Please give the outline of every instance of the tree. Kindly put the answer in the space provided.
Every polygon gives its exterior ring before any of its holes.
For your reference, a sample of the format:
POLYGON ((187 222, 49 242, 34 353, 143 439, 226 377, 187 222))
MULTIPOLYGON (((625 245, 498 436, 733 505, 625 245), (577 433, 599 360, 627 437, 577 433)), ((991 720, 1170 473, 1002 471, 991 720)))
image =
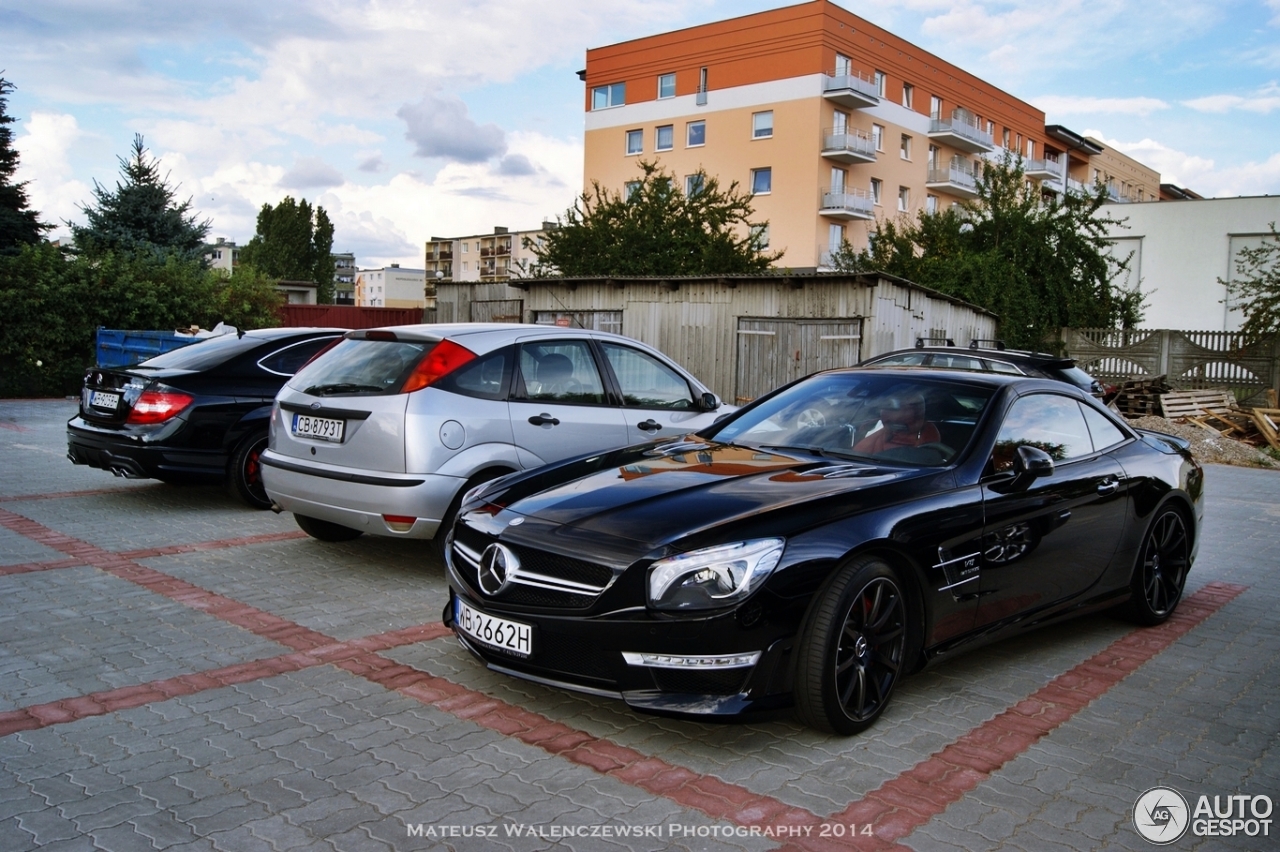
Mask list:
POLYGON ((1128 259, 1112 256, 1107 227, 1121 223, 1099 212, 1105 198, 1101 191, 1044 198, 1036 188, 1029 188, 1020 162, 1007 157, 1003 162, 988 163, 977 180, 978 199, 939 213, 921 213, 915 220, 881 221, 869 248, 859 253, 846 246, 833 255, 833 266, 844 271, 880 270, 982 306, 1000 316, 1000 336, 1013 346, 1035 348, 1055 340, 1061 327, 1134 327, 1142 320, 1143 298, 1139 290, 1126 290, 1112 283, 1118 273, 1128 268, 1128 259))
POLYGON ((276 205, 264 204, 258 215, 255 235, 240 252, 241 262, 253 266, 264 275, 278 280, 313 281, 317 284, 317 301, 326 304, 333 302, 334 264, 332 257, 333 226, 324 208, 318 205, 313 208, 305 199, 296 201, 289 195, 276 205))
POLYGON ((539 274, 558 274, 571 277, 610 275, 628 276, 726 274, 762 271, 783 255, 767 252, 767 222, 752 223, 751 195, 740 192, 736 181, 722 191, 717 179, 700 170, 689 183, 698 189, 687 194, 677 190, 673 177, 653 163, 640 162, 643 178, 617 194, 593 181, 592 192, 583 194, 539 243, 524 241, 538 259, 539 274))
POLYGON ((158 160, 149 156, 142 135, 135 135, 130 159, 118 158, 123 179, 112 192, 95 182, 93 193, 96 204, 80 207, 87 219, 87 226, 71 225, 77 251, 91 255, 102 255, 110 252, 134 254, 174 255, 182 259, 202 263, 206 235, 210 226, 209 220, 199 221, 191 209, 191 198, 180 203, 175 200, 176 188, 169 185, 167 175, 162 177, 158 160))
POLYGON ((0 254, 16 254, 21 245, 37 243, 51 226, 39 221, 37 212, 29 209, 25 182, 13 182, 20 156, 13 146, 13 135, 10 125, 17 121, 7 114, 7 95, 16 88, 8 81, 0 76, 0 254))
POLYGON ((1235 261, 1238 278, 1230 282, 1218 279, 1219 284, 1223 285, 1237 302, 1230 309, 1242 311, 1245 318, 1241 330, 1247 339, 1255 339, 1280 332, 1280 236, 1273 221, 1269 226, 1270 233, 1257 248, 1241 248, 1235 261))

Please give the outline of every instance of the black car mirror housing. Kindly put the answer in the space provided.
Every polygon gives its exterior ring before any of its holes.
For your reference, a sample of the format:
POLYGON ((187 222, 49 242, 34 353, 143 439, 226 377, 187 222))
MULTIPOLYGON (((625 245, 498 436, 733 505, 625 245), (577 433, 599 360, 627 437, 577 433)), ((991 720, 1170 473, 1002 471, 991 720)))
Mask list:
POLYGON ((713 394, 709 392, 704 392, 700 398, 700 404, 701 410, 709 412, 718 409, 721 404, 718 398, 713 394))

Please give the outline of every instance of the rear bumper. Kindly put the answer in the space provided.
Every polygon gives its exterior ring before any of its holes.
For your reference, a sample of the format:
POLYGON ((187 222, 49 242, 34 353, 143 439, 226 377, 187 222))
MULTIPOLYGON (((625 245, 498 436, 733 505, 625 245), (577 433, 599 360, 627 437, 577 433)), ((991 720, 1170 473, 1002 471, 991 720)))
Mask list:
POLYGON ((330 522, 375 535, 422 539, 433 539, 454 497, 467 481, 463 478, 431 474, 391 474, 307 463, 266 450, 261 457, 263 481, 269 497, 284 510, 330 522), (407 531, 392 530, 383 519, 383 515, 409 516, 417 519, 407 531))
POLYGON ((68 459, 74 463, 108 471, 127 478, 152 478, 168 480, 189 479, 195 481, 220 482, 225 476, 228 456, 222 451, 172 447, 148 442, 149 433, 125 433, 96 427, 75 416, 67 424, 68 459))

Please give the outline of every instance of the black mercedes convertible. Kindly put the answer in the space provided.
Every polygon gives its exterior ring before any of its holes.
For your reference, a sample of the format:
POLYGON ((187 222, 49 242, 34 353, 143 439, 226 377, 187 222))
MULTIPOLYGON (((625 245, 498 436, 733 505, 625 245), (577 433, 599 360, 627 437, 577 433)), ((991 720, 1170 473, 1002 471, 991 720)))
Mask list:
POLYGON ((866 728, 884 711, 900 678, 961 650, 1080 614, 1114 607, 1144 626, 1160 623, 1175 610, 1197 551, 1204 476, 1182 439, 1133 429, 1085 392, 1060 382, 990 374, 883 367, 826 371, 784 386, 699 433, 584 457, 495 480, 466 494, 447 549, 451 598, 443 616, 469 650, 494 671, 564 688, 619 698, 639 711, 686 716, 753 714, 793 706, 803 723, 847 735, 866 728))

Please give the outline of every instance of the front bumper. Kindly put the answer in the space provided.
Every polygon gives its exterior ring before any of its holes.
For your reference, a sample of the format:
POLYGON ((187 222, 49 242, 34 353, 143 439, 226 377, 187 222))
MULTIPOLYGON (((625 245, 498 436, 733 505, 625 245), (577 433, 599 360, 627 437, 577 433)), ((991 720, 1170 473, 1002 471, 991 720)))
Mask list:
POLYGON ((228 455, 222 451, 169 446, 161 442, 173 429, 125 431, 99 428, 77 416, 69 420, 67 426, 68 459, 74 463, 109 471, 125 478, 152 478, 166 480, 189 479, 195 481, 219 482, 225 477, 228 455))
POLYGON ((790 667, 791 633, 762 626, 742 628, 737 610, 696 617, 662 618, 639 609, 592 617, 506 611, 475 595, 456 573, 449 558, 450 600, 441 616, 467 650, 493 671, 564 689, 619 699, 640 712, 687 717, 721 717, 765 713, 791 706, 790 667), (464 633, 455 622, 456 602, 460 599, 475 611, 532 626, 532 649, 526 658, 492 648, 464 633), (727 664, 694 667, 678 665, 689 657, 721 660, 727 664), (743 664, 744 655, 757 658, 753 664, 743 664), (650 655, 650 663, 643 663, 639 655, 650 655))
POLYGON ((302 461, 267 450, 261 456, 263 482, 269 497, 286 511, 327 521, 375 535, 421 539, 433 538, 454 497, 465 482, 464 478, 432 474, 400 474, 380 473, 302 461), (416 519, 409 529, 402 531, 390 528, 383 515, 412 517, 416 519))

